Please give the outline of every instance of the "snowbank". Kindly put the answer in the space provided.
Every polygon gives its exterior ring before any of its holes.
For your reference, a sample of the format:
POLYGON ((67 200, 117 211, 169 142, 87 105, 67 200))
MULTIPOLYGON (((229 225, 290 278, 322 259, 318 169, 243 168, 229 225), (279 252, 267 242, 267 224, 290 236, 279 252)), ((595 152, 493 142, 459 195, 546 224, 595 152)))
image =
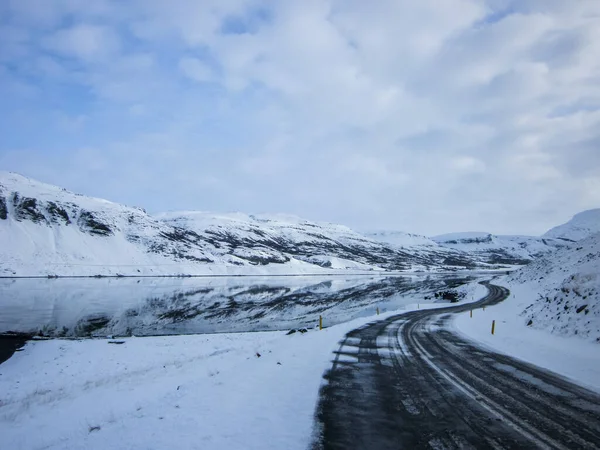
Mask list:
POLYGON ((477 341, 481 341, 499 351, 549 369, 600 392, 600 277, 600 233, 596 233, 557 251, 524 267, 497 282, 511 289, 511 297, 500 304, 483 310, 475 310, 472 320, 468 314, 463 314, 455 320, 456 327, 463 333, 477 341), (496 320, 496 334, 491 336, 491 321, 496 320))
POLYGON ((457 315, 453 323, 457 330, 466 336, 494 350, 550 370, 600 393, 600 345, 577 338, 553 335, 544 330, 527 327, 524 317, 519 314, 537 297, 537 291, 526 285, 512 285, 503 281, 495 281, 495 283, 509 287, 511 291, 510 298, 495 306, 474 310, 472 319, 468 312, 457 315), (495 335, 491 335, 491 323, 496 320, 495 335))
POLYGON ((515 311, 524 324, 559 335, 574 336, 593 342, 600 343, 600 233, 597 233, 556 252, 548 257, 537 261, 510 275, 506 280, 510 289, 514 289, 523 286, 528 292, 528 303, 519 311, 515 311))

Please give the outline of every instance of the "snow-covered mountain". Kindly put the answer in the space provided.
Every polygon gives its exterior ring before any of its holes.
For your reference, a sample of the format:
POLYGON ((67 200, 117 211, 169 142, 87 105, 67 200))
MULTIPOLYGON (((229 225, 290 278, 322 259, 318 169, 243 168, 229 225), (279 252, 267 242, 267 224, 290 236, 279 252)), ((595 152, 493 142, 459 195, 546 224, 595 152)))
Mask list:
POLYGON ((495 235, 490 233, 480 232, 452 233, 433 237, 432 240, 442 246, 466 252, 478 258, 482 261, 493 264, 526 264, 531 261, 551 253, 557 249, 566 247, 568 243, 574 242, 587 237, 594 233, 600 232, 600 209, 593 209, 576 214, 570 221, 552 229, 540 237, 512 235, 495 235))
POLYGON ((220 246, 222 252, 246 258, 259 258, 261 263, 277 262, 281 255, 290 255, 303 261, 322 267, 337 269, 367 269, 371 267, 378 267, 391 270, 424 270, 434 267, 473 267, 473 261, 460 251, 452 251, 440 247, 426 248, 417 245, 401 248, 372 239, 358 233, 345 226, 325 223, 319 224, 288 215, 273 215, 217 214, 201 212, 178 212, 161 214, 157 217, 167 224, 189 230, 220 246))
POLYGON ((216 214, 197 212, 169 213, 153 217, 143 210, 77 194, 12 173, 0 172, 0 276, 93 275, 178 275, 331 273, 337 271, 353 271, 382 270, 409 271, 452 270, 468 268, 490 268, 461 251, 439 246, 417 245, 404 248, 368 238, 340 225, 315 223, 288 216, 255 216, 240 214, 216 214))
POLYGON ((503 235, 497 235, 481 232, 467 232, 440 235, 432 238, 432 240, 442 246, 466 252, 488 263, 495 264, 526 264, 557 249, 566 245, 565 241, 548 237, 542 237, 503 235))
POLYGON ((426 247, 437 248, 440 246, 430 238, 425 236, 397 231, 376 231, 372 232, 365 232, 364 235, 372 239, 382 242, 389 243, 401 248, 412 247, 426 247))
POLYGON ((592 234, 600 232, 600 208, 596 209, 588 210, 575 215, 570 221, 562 225, 553 228, 543 235, 544 238, 560 239, 567 241, 578 241, 587 237, 592 234))
POLYGON ((528 289, 531 293, 532 303, 521 313, 525 324, 535 328, 545 329, 551 332, 564 335, 574 335, 600 343, 600 233, 595 233, 530 264, 510 275, 507 279, 509 284, 528 289))

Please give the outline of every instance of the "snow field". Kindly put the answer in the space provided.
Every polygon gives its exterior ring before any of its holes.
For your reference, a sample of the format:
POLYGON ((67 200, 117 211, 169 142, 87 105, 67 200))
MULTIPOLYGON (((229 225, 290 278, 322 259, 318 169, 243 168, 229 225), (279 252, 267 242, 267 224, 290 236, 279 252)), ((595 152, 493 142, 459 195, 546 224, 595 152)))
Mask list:
POLYGON ((57 340, 32 343, 0 367, 0 391, 3 395, 0 410, 0 431, 3 447, 14 449, 120 449, 211 448, 250 449, 306 448, 310 440, 312 420, 322 374, 329 364, 332 351, 348 326, 287 336, 283 333, 256 333, 138 338, 126 339, 124 344, 114 345, 105 340, 67 341, 57 340))

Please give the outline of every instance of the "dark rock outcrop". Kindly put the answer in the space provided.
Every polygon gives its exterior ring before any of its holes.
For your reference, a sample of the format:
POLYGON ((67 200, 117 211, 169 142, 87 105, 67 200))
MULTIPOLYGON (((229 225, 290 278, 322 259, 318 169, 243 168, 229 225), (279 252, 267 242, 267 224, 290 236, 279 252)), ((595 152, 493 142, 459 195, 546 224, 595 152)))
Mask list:
POLYGON ((4 196, 0 195, 0 219, 2 220, 6 220, 8 216, 8 212, 7 208, 6 199, 5 200, 4 196))
POLYGON ((63 220, 66 225, 72 224, 67 212, 65 209, 53 202, 48 202, 47 211, 50 216, 53 223, 58 223, 63 220))
POLYGON ((81 229, 86 232, 90 234, 102 236, 109 236, 114 234, 112 229, 107 225, 99 220, 93 213, 86 211, 81 213, 79 218, 78 223, 81 229))
POLYGON ((29 220, 35 223, 47 223, 47 219, 38 207, 38 203, 35 198, 31 198, 25 197, 21 198, 16 192, 13 197, 13 204, 17 220, 22 221, 29 220))

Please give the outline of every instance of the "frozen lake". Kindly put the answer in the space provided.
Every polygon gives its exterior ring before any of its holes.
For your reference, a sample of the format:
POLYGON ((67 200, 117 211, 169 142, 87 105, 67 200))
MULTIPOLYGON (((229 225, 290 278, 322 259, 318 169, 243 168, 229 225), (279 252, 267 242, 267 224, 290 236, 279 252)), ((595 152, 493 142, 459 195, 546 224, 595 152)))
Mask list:
POLYGON ((467 282, 477 280, 476 275, 382 276, 343 276, 169 278, 39 279, 0 279, 0 334, 11 332, 38 334, 50 337, 135 336, 277 330, 315 326, 321 314, 326 327, 359 317, 373 315, 378 307, 381 311, 402 309, 406 304, 438 301, 433 297, 434 293, 459 286, 467 282))

